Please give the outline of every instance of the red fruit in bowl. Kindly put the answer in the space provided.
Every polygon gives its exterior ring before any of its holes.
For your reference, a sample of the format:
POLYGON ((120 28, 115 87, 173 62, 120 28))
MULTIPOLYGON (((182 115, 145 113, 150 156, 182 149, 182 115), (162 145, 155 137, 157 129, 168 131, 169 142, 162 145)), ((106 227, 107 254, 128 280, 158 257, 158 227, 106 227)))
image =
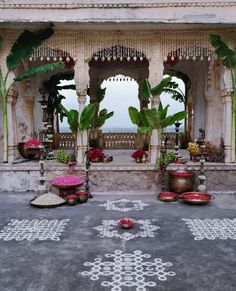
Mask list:
POLYGON ((123 218, 122 220, 121 218, 119 222, 122 228, 131 228, 133 225, 133 221, 131 219, 127 218, 123 218))

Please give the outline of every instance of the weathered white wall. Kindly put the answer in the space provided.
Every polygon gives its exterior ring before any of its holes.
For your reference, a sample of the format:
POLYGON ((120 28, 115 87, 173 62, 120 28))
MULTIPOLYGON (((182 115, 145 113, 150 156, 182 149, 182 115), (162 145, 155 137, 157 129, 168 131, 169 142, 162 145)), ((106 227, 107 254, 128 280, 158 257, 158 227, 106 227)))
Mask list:
POLYGON ((233 1, 207 0, 209 1, 199 0, 184 1, 178 0, 157 1, 153 0, 138 0, 134 1, 122 0, 124 1, 114 0, 95 1, 49 0, 32 1, 14 0, 7 1, 1 0, 0 5, 0 11, 2 8, 1 19, 2 23, 7 22, 12 23, 18 21, 23 23, 32 22, 39 22, 39 23, 51 21, 58 23, 79 22, 85 24, 97 22, 100 23, 114 23, 119 24, 122 22, 126 24, 135 23, 145 24, 149 23, 157 24, 180 23, 178 24, 189 23, 227 23, 236 24, 235 11, 236 3, 233 1))
POLYGON ((3 116, 2 105, 2 101, 0 97, 0 161, 2 161, 3 155, 3 116))

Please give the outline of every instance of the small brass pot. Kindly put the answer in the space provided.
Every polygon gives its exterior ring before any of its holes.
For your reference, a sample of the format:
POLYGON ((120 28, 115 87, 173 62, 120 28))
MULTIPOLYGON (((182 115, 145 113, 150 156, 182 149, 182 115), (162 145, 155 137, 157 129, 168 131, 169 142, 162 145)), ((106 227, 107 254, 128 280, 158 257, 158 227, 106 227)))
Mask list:
POLYGON ((180 194, 184 192, 188 192, 193 191, 194 187, 194 178, 195 174, 194 172, 186 171, 170 171, 169 174, 169 178, 170 190, 175 193, 180 194))
POLYGON ((84 190, 85 191, 80 190, 82 191, 77 191, 76 193, 77 199, 79 203, 86 203, 88 200, 88 191, 84 190))
POLYGON ((73 206, 77 204, 77 196, 75 195, 67 195, 66 198, 66 202, 68 206, 73 206))

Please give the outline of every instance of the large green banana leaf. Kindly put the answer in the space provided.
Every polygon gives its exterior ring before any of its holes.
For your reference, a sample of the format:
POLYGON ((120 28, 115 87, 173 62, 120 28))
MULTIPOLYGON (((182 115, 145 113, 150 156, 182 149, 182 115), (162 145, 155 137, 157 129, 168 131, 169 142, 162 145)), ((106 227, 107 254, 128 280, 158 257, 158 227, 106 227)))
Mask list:
POLYGON ((155 87, 151 89, 152 96, 158 95, 162 93, 164 88, 167 87, 172 78, 169 76, 161 80, 161 82, 155 86, 155 87))
POLYGON ((95 115, 94 117, 92 125, 93 128, 100 128, 105 124, 106 120, 113 116, 114 114, 114 112, 113 111, 108 113, 107 110, 108 109, 103 109, 98 113, 100 114, 96 117, 95 115))
POLYGON ((222 59, 223 65, 229 68, 235 68, 236 66, 236 51, 234 48, 230 48, 230 47, 220 35, 216 33, 211 33, 209 36, 209 40, 214 48, 215 48, 215 53, 222 59))
POLYGON ((78 131, 78 126, 79 112, 77 110, 73 109, 72 109, 68 112, 67 113, 67 117, 68 123, 73 134, 74 135, 76 136, 78 131))
POLYGON ((87 105, 86 105, 83 110, 80 117, 79 125, 79 129, 81 130, 85 130, 90 128, 91 126, 92 121, 94 117, 96 109, 96 105, 92 103, 91 103, 87 105))
POLYGON ((30 56, 34 49, 41 45, 43 41, 44 41, 50 37, 54 32, 51 26, 49 28, 42 30, 34 32, 33 32, 26 30, 22 33, 20 35, 13 45, 10 53, 7 57, 6 63, 9 70, 12 70, 25 59, 30 56))
POLYGON ((32 77, 35 76, 47 73, 48 72, 55 71, 53 70, 59 69, 64 67, 64 63, 62 62, 58 62, 54 63, 51 63, 47 64, 32 68, 31 70, 27 71, 21 75, 14 78, 14 81, 21 81, 32 77))

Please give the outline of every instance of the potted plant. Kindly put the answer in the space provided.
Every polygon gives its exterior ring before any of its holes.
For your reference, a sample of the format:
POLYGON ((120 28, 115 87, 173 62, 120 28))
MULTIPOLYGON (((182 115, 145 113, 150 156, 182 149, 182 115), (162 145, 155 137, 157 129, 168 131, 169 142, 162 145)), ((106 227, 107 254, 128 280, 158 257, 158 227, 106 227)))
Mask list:
POLYGON ((143 162, 142 161, 143 157, 146 161, 146 159, 148 156, 148 154, 143 150, 136 150, 136 151, 132 153, 131 157, 135 159, 137 163, 143 162))
POLYGON ((108 110, 104 108, 105 109, 100 110, 100 104, 104 98, 105 96, 106 88, 102 89, 101 88, 98 94, 96 102, 91 103, 94 104, 95 104, 96 107, 94 116, 92 120, 90 132, 89 136, 89 140, 90 146, 91 146, 95 148, 103 148, 103 144, 101 140, 100 141, 101 135, 101 127, 105 124, 106 120, 113 116, 114 114, 114 112, 108 112, 108 110))
POLYGON ((105 156, 102 150, 101 149, 93 148, 89 150, 89 157, 91 162, 102 162, 105 157, 105 156))
POLYGON ((72 108, 69 112, 62 104, 59 105, 61 109, 64 113, 67 118, 68 123, 73 135, 74 135, 76 139, 79 131, 82 146, 82 155, 84 160, 84 146, 83 148, 84 142, 84 132, 86 132, 88 138, 89 134, 88 133, 91 127, 92 121, 95 114, 96 107, 95 104, 91 104, 86 105, 80 115, 77 110, 73 109, 72 108))

